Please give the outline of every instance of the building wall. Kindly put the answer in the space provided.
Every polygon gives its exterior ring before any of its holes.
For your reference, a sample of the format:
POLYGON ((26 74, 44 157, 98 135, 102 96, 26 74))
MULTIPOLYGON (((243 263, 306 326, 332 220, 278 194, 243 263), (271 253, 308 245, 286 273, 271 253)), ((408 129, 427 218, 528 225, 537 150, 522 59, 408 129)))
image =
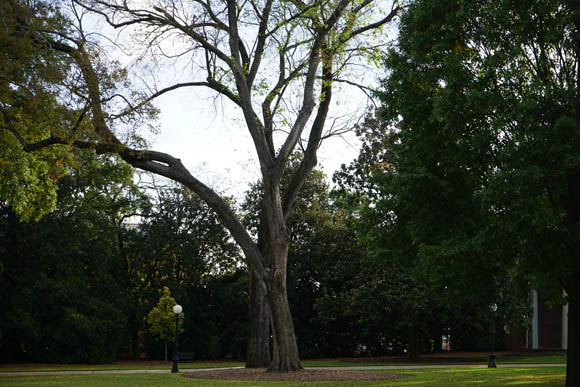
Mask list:
POLYGON ((532 299, 532 303, 534 314, 532 318, 531 329, 529 333, 528 349, 567 349, 567 305, 550 307, 546 304, 546 300, 533 289, 532 299))
POLYGON ((539 349, 562 349, 562 307, 555 306, 551 308, 546 305, 546 300, 540 295, 538 298, 538 309, 539 307, 538 319, 539 349))

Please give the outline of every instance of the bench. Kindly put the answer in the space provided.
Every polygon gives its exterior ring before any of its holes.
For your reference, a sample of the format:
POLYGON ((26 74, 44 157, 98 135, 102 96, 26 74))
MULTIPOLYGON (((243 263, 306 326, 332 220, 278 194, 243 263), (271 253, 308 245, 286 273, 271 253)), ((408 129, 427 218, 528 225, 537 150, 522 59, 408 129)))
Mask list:
POLYGON ((177 352, 179 360, 193 360, 194 358, 194 353, 192 352, 181 352, 179 351, 177 352))

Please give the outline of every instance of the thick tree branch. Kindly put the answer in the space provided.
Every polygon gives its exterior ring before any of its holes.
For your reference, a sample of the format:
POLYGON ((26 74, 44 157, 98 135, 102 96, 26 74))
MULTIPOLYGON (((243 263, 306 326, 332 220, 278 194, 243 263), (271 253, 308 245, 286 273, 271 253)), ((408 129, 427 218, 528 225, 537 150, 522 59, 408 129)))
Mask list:
POLYGON ((284 194, 283 207, 284 219, 287 221, 298 194, 311 170, 316 166, 317 160, 317 151, 320 144, 325 122, 328 114, 332 97, 332 62, 326 59, 323 63, 323 83, 321 101, 314 121, 311 129, 307 147, 304 152, 304 156, 298 169, 293 176, 287 190, 284 194))
POLYGON ((309 57, 309 63, 305 81, 302 106, 291 130, 282 146, 277 158, 274 171, 274 176, 279 179, 291 153, 292 153, 314 108, 314 83, 316 79, 316 74, 322 55, 326 55, 322 49, 329 32, 335 27, 350 1, 348 0, 340 0, 330 16, 317 31, 309 57))
POLYGON ((273 0, 268 0, 265 5, 262 13, 260 16, 260 24, 258 34, 256 49, 254 53, 254 60, 249 71, 247 79, 248 85, 252 85, 257 73, 260 66, 266 43, 267 35, 267 28, 273 0))
POLYGON ((259 159, 262 172, 266 176, 271 167, 273 161, 271 156, 272 152, 269 148, 262 125, 253 109, 251 93, 251 84, 248 83, 244 70, 240 55, 240 38, 237 25, 238 21, 237 2, 234 0, 227 0, 228 8, 229 36, 229 43, 232 56, 231 67, 233 73, 240 98, 242 110, 259 159))
POLYGON ((244 252, 245 256, 257 276, 262 280, 266 273, 262 258, 257 246, 237 217, 223 198, 210 188, 194 177, 184 166, 180 160, 166 153, 149 150, 141 150, 133 149, 117 143, 111 144, 77 140, 73 141, 60 137, 52 137, 33 143, 28 143, 15 131, 11 130, 22 146, 24 151, 31 152, 55 145, 65 145, 80 149, 91 150, 98 154, 115 154, 134 167, 163 176, 178 182, 192 190, 214 210, 244 252))

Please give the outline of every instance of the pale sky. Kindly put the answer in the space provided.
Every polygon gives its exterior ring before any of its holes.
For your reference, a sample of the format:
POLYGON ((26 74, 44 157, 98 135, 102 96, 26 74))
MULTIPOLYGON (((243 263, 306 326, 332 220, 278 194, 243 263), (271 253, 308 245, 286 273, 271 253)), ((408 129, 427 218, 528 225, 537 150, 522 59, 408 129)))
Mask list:
MULTIPOLYGON (((160 133, 147 136, 154 150, 168 153, 180 159, 193 175, 220 192, 240 198, 251 183, 260 178, 259 168, 251 138, 239 111, 225 100, 216 101, 204 94, 202 89, 176 89, 160 98, 154 103, 160 110, 160 133)), ((329 179, 342 163, 348 164, 358 155, 360 140, 352 133, 345 137, 338 137, 325 140, 318 153, 319 164, 329 179)), ((334 106, 334 111, 352 110, 354 115, 360 115, 366 103, 363 93, 353 88, 348 88, 335 99, 343 104, 334 106), (349 100, 351 104, 346 104, 344 100, 349 100)))

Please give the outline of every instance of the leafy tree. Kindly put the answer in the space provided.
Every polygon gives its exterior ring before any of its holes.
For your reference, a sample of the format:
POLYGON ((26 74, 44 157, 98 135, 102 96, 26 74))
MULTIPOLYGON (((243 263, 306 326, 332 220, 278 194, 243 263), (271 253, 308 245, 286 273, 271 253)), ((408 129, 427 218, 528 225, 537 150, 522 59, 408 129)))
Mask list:
MULTIPOLYGON (((398 165, 401 184, 408 182, 402 187, 416 196, 414 203, 423 202, 423 207, 415 207, 411 225, 421 220, 411 231, 426 257, 443 258, 469 273, 475 266, 478 270, 465 278, 476 280, 483 276, 492 278, 504 268, 521 268, 530 274, 536 286, 562 286, 568 294, 569 324, 567 386, 580 385, 580 345, 579 338, 580 262, 578 258, 580 207, 578 138, 578 78, 580 9, 577 1, 505 1, 479 1, 413 2, 402 19, 398 46, 388 55, 387 66, 392 72, 385 82, 384 103, 385 117, 395 130, 403 157, 398 165), (429 225, 441 224, 445 236, 429 225)), ((488 293, 491 299, 499 297, 493 292, 499 287, 491 286, 488 293)))
MULTIPOLYGON (((162 296, 161 296, 157 305, 149 313, 147 317, 147 321, 149 332, 152 335, 164 341, 165 347, 165 361, 167 361, 167 341, 175 341, 176 330, 175 323, 175 314, 173 310, 174 306, 177 304, 174 298, 170 296, 170 291, 168 287, 164 287, 162 296)), ((178 316, 178 333, 183 333, 183 324, 184 316, 182 312, 178 316)))
POLYGON ((375 343, 384 343, 393 350, 405 348, 411 356, 431 349, 432 343, 440 342, 441 334, 450 332, 454 339, 454 349, 471 344, 467 341, 473 332, 485 335, 489 315, 488 306, 491 301, 502 306, 502 319, 518 327, 528 308, 527 296, 521 296, 521 290, 529 289, 518 271, 502 266, 498 256, 487 250, 481 234, 489 225, 479 214, 480 202, 472 196, 480 188, 475 180, 463 179, 457 152, 446 147, 445 132, 438 134, 439 145, 432 150, 418 149, 427 130, 436 130, 436 124, 414 120, 414 133, 390 130, 384 122, 370 115, 358 131, 364 136, 363 148, 358 160, 334 176, 340 187, 339 200, 350 203, 359 210, 358 228, 368 252, 364 271, 370 280, 362 282, 353 299, 361 312, 357 315, 375 329, 375 343), (443 156, 457 158, 442 165, 443 156))
MULTIPOLYGON (((351 332, 357 328, 350 317, 342 314, 345 304, 337 302, 337 295, 342 295, 352 288, 354 280, 359 272, 362 252, 349 222, 349 214, 343 209, 332 204, 329 195, 329 186, 322 171, 314 169, 308 176, 287 222, 292 241, 288 254, 288 268, 289 301, 293 312, 293 322, 296 330, 300 352, 309 357, 351 355, 356 349, 356 335, 351 332)), ((258 181, 246 194, 246 200, 242 206, 245 224, 256 233, 260 223, 262 184, 258 181)), ((287 189, 291 175, 295 169, 299 167, 300 156, 296 155, 291 161, 289 171, 282 179, 282 190, 287 189)))
POLYGON ((139 225, 140 240, 135 248, 140 254, 140 260, 134 263, 134 273, 141 281, 158 288, 169 286, 174 289, 197 285, 203 282, 204 278, 214 273, 232 271, 239 262, 239 251, 227 230, 221 225, 218 217, 205 202, 188 189, 171 183, 149 192, 153 195, 151 208, 140 213, 142 221, 139 225))
POLYGON ((83 171, 71 171, 58 182, 60 194, 57 209, 36 223, 20 223, 12 210, 3 203, 1 209, 0 236, 3 249, 0 259, 4 268, 0 281, 0 307, 3 312, 0 328, 2 335, 1 355, 3 359, 54 362, 109 362, 124 354, 127 331, 127 318, 124 312, 130 305, 125 286, 126 271, 118 249, 118 225, 114 220, 130 207, 114 197, 131 185, 132 170, 115 165, 114 160, 95 160, 87 158, 83 171))
POLYGON ((2 0, 0 6, 2 17, 2 27, 0 31, 0 74, 0 170, 0 197, 11 205, 12 209, 24 219, 36 219, 54 209, 56 204, 56 180, 63 174, 63 165, 67 158, 66 152, 61 148, 47 149, 37 156, 27 153, 18 141, 17 133, 25 133, 32 138, 39 139, 47 135, 51 128, 59 127, 61 117, 70 114, 58 98, 58 89, 46 86, 63 82, 70 67, 70 61, 65 55, 36 45, 26 36, 26 32, 19 28, 19 24, 23 22, 39 27, 35 20, 42 18, 46 24, 58 29, 62 24, 52 5, 40 3, 33 9, 27 7, 25 3, 2 0))
MULTIPOLYGON (((258 291, 270 304, 274 343, 274 354, 271 371, 287 371, 301 369, 286 291, 287 255, 289 240, 286 221, 308 173, 316 163, 316 153, 321 141, 329 135, 324 129, 332 98, 334 83, 342 81, 356 58, 369 52, 376 54, 377 43, 369 41, 368 35, 393 20, 400 8, 397 4, 383 7, 381 2, 343 0, 332 3, 319 1, 309 4, 268 0, 261 2, 238 3, 232 0, 222 3, 182 2, 158 2, 145 9, 135 8, 128 1, 82 1, 89 10, 103 16, 115 28, 135 26, 150 38, 146 43, 146 49, 155 54, 164 50, 155 44, 176 33, 190 44, 193 63, 201 63, 201 70, 191 76, 195 79, 166 87, 147 98, 137 98, 123 112, 113 111, 121 101, 116 97, 123 92, 115 89, 120 74, 108 71, 102 57, 92 55, 84 27, 53 28, 45 23, 41 28, 25 21, 19 21, 19 28, 29 33, 31 44, 42 45, 73 60, 76 77, 61 86, 77 95, 76 118, 60 125, 62 132, 51 131, 39 137, 30 136, 11 125, 11 132, 25 151, 34 152, 57 144, 94 150, 98 153, 115 153, 131 165, 172 179, 191 189, 215 211, 244 253, 258 291), (265 188, 263 198, 264 217, 261 229, 263 250, 243 227, 231 206, 217 193, 194 177, 176 157, 146 149, 121 136, 119 120, 129 122, 136 128, 136 120, 154 113, 144 103, 175 88, 201 86, 223 96, 241 110, 256 151, 265 188), (284 196, 279 183, 290 157, 302 140, 304 157, 284 196), (77 132, 75 122, 87 123, 88 130, 77 132), (291 97, 295 92, 300 96, 295 102, 291 97)), ((71 13, 80 12, 73 6, 71 13)))
MULTIPOLYGON (((170 287, 183 306, 187 315, 194 316, 194 321, 187 320, 184 327, 189 333, 188 338, 184 338, 184 349, 188 345, 190 338, 197 357, 207 353, 207 345, 197 345, 208 337, 209 332, 198 332, 198 326, 208 323, 200 317, 204 302, 210 303, 212 291, 221 292, 212 288, 213 284, 219 288, 226 287, 221 281, 228 283, 226 279, 218 280, 222 276, 231 277, 240 263, 239 250, 213 211, 196 195, 187 189, 171 184, 161 185, 157 182, 151 186, 143 186, 151 195, 150 207, 139 212, 141 221, 132 231, 127 233, 124 242, 128 257, 132 297, 136 309, 132 317, 134 337, 141 328, 140 323, 149 311, 158 297, 156 289, 170 287)), ((213 324, 223 331, 228 330, 226 322, 229 318, 213 324)), ((231 301, 232 305, 246 300, 243 294, 237 294, 238 299, 231 301)), ((229 285, 237 288, 235 281, 229 285)), ((228 346, 228 341, 224 339, 224 346, 228 346)), ((203 313, 209 320, 214 318, 203 313)))
POLYGON ((249 278, 247 270, 238 267, 236 270, 214 274, 205 278, 204 283, 187 288, 188 309, 191 317, 186 323, 187 334, 181 341, 184 348, 194 352, 196 358, 215 359, 233 358, 240 359, 245 358, 248 336, 248 294, 249 278))

